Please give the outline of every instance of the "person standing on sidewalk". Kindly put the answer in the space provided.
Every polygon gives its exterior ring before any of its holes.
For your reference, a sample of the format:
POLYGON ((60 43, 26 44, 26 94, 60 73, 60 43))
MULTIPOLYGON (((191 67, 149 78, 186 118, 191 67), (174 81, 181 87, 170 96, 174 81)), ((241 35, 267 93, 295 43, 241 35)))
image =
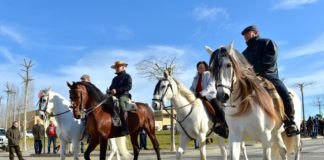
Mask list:
POLYGON ((41 154, 42 149, 43 145, 42 144, 42 140, 44 137, 44 127, 41 123, 40 125, 40 120, 38 119, 36 124, 33 126, 32 131, 34 139, 34 144, 35 154, 41 154))
POLYGON ((8 138, 9 154, 9 158, 10 160, 14 160, 14 151, 15 151, 17 156, 19 160, 24 160, 21 153, 19 144, 19 140, 21 137, 21 135, 19 129, 19 125, 17 121, 14 121, 12 125, 12 127, 7 130, 6 137, 8 138))
POLYGON ((54 121, 50 120, 50 123, 46 130, 46 133, 48 137, 48 153, 50 153, 50 148, 52 142, 53 144, 53 152, 55 155, 56 151, 56 140, 57 136, 56 131, 56 127, 53 122, 54 121))

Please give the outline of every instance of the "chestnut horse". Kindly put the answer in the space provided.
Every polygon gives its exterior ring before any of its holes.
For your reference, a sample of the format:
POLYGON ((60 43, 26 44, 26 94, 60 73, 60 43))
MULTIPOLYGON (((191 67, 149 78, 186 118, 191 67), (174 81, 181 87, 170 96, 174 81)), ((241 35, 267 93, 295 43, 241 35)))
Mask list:
MULTIPOLYGON (((90 154, 96 147, 100 142, 100 159, 105 159, 106 155, 107 142, 108 138, 118 137, 123 136, 121 133, 121 127, 117 127, 113 126, 112 121, 112 109, 114 104, 111 96, 106 96, 95 86, 91 83, 87 82, 73 82, 73 85, 67 82, 67 84, 70 89, 70 94, 71 106, 73 110, 73 116, 78 119, 82 116, 85 116, 87 120, 86 123, 86 127, 87 131, 91 138, 90 143, 85 153, 84 152, 84 157, 86 160, 90 159, 90 154)), ((157 156, 157 159, 160 160, 159 144, 155 135, 155 125, 154 116, 153 112, 147 104, 136 102, 137 110, 128 113, 128 128, 130 132, 130 135, 134 153, 134 160, 137 160, 139 154, 138 135, 140 130, 144 129, 150 138, 157 156)))

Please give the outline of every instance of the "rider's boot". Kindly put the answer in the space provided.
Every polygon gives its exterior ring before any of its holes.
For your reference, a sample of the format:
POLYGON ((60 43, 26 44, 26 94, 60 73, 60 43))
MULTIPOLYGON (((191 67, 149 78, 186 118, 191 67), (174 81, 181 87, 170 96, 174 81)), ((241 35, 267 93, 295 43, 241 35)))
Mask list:
POLYGON ((123 111, 121 119, 122 123, 122 127, 121 134, 122 136, 127 135, 129 134, 128 125, 127 116, 128 118, 128 112, 127 111, 123 111))
POLYGON ((296 124, 294 121, 294 115, 295 113, 293 101, 290 98, 290 101, 289 99, 285 105, 285 110, 286 118, 288 118, 284 120, 284 125, 285 131, 288 137, 291 137, 299 134, 300 133, 296 124))
POLYGON ((222 109, 220 104, 216 98, 212 99, 210 101, 216 113, 216 117, 214 117, 213 122, 216 123, 214 124, 219 123, 219 125, 213 127, 213 131, 219 135, 227 139, 229 134, 228 128, 227 124, 225 120, 224 113, 223 109, 222 109))

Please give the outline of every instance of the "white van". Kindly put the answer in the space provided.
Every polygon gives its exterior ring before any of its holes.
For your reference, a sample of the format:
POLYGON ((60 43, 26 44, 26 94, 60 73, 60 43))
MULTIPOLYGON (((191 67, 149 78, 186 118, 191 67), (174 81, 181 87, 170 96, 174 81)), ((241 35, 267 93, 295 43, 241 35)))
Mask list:
POLYGON ((6 136, 6 130, 4 128, 0 128, 0 148, 3 150, 8 151, 8 140, 6 136))

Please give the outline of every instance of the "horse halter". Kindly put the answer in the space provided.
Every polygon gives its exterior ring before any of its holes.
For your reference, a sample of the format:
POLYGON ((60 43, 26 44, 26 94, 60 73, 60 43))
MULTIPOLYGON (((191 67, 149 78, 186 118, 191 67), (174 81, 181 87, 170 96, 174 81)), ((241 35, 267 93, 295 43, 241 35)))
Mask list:
MULTIPOLYGON (((155 87, 161 86, 160 85, 162 81, 168 81, 169 82, 165 90, 165 91, 160 98, 160 99, 153 98, 152 101, 156 101, 160 103, 161 105, 162 103, 163 108, 165 108, 165 104, 164 104, 163 100, 169 88, 170 88, 173 93, 173 89, 171 84, 170 81, 169 81, 165 79, 164 80, 161 80, 158 82, 158 86, 155 87)), ((160 91, 156 89, 155 88, 154 95, 155 95, 157 94, 155 93, 160 91)))
POLYGON ((233 69, 231 76, 232 74, 231 79, 231 84, 230 86, 222 84, 223 83, 218 83, 218 81, 220 77, 220 71, 222 64, 223 61, 220 60, 224 57, 228 57, 230 60, 230 57, 227 52, 226 48, 222 47, 221 47, 219 52, 218 50, 217 58, 218 66, 217 70, 218 70, 216 81, 216 88, 218 87, 222 87, 230 90, 230 92, 231 94, 233 90, 234 78, 234 71, 233 69))
MULTIPOLYGON (((83 91, 79 89, 72 89, 68 92, 70 92, 70 96, 71 104, 70 109, 71 107, 74 111, 75 108, 79 108, 81 113, 82 111, 83 113, 84 108, 83 101, 83 95, 82 93, 83 91), (74 103, 75 97, 71 98, 71 94, 76 93, 79 92, 80 92, 81 97, 80 95, 80 101, 81 101, 79 106, 78 107, 73 105, 75 104, 74 103)), ((77 98, 79 98, 78 96, 77 98)))

